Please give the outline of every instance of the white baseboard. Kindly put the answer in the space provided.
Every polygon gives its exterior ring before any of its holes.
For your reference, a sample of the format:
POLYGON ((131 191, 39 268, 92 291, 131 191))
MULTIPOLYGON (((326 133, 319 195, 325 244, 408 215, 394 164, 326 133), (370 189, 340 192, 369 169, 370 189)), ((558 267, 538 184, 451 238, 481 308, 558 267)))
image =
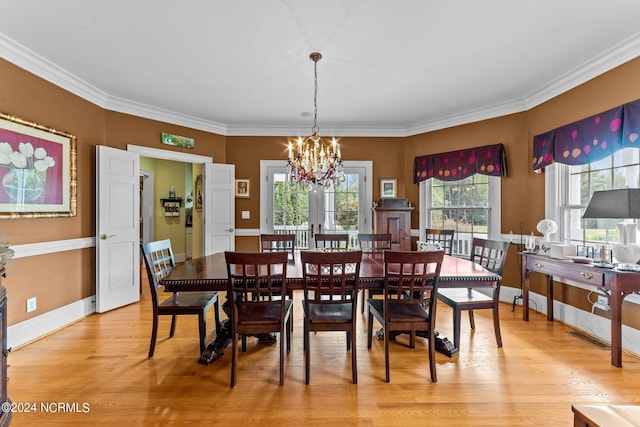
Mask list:
POLYGON ((18 347, 53 332, 58 329, 68 325, 86 316, 95 312, 95 296, 91 296, 27 320, 8 327, 7 334, 7 342, 8 348, 18 347))
MULTIPOLYGON (((587 333, 595 338, 611 344, 611 321, 606 318, 554 300, 554 319, 587 333)), ((640 355, 640 331, 636 329, 623 325, 622 328, 622 342, 623 350, 627 350, 640 355)), ((529 304, 530 308, 538 312, 547 315, 547 301, 545 296, 530 291, 529 296, 530 300, 529 304)), ((502 286, 500 296, 501 301, 512 304, 515 296, 520 295, 520 289, 502 286)), ((517 305, 522 306, 522 301, 520 300, 517 305)))

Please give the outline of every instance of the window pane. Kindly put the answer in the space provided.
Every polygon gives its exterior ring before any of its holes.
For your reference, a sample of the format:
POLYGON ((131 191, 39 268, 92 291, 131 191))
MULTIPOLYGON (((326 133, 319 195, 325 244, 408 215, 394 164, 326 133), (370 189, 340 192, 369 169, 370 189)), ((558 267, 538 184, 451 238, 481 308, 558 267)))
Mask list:
POLYGON ((594 191, 600 191, 627 187, 636 188, 640 187, 640 154, 640 150, 628 148, 618 151, 614 155, 590 164, 570 166, 565 169, 568 173, 566 191, 561 196, 562 227, 561 238, 573 244, 592 243, 615 243, 619 241, 619 233, 616 224, 621 220, 607 219, 582 219, 582 215, 594 191))
POLYGON ((489 176, 477 174, 458 181, 443 181, 431 178, 430 224, 431 228, 437 228, 452 229, 456 231, 454 249, 453 253, 457 255, 468 255, 471 240, 474 236, 487 238, 489 222, 489 176))

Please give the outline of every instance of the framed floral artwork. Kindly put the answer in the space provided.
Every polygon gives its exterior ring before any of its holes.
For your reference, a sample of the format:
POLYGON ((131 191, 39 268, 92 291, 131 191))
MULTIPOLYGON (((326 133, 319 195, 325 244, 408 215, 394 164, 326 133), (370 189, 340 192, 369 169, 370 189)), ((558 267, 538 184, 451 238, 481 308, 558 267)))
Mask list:
POLYGON ((12 116, 0 113, 0 218, 9 218, 70 217, 76 215, 77 194, 76 183, 76 137, 71 134, 12 116))
POLYGON ((380 198, 396 198, 396 193, 397 179, 380 179, 380 198))

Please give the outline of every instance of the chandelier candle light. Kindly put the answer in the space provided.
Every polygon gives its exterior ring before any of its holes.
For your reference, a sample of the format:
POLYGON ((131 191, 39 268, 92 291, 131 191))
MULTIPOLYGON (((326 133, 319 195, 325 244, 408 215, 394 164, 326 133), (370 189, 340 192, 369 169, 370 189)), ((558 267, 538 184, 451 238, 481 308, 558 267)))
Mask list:
POLYGON ((345 181, 341 157, 340 147, 334 137, 330 144, 324 141, 318 134, 319 128, 317 124, 317 94, 318 90, 317 63, 322 57, 320 53, 314 52, 310 54, 310 58, 314 63, 314 123, 311 136, 298 138, 295 144, 290 141, 288 147, 289 152, 288 167, 288 182, 292 185, 300 185, 309 189, 316 187, 330 188, 345 181))

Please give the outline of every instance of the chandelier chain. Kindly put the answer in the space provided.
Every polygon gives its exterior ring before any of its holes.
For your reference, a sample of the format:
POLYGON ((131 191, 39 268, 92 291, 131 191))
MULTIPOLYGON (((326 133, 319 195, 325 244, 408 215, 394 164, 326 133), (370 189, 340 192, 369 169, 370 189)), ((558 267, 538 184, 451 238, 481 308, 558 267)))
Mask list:
POLYGON ((317 125, 317 97, 318 89, 317 66, 317 60, 319 59, 315 59, 311 58, 314 60, 314 124, 311 132, 316 134, 319 132, 319 128, 317 125))
POLYGON ((337 140, 333 137, 330 143, 318 135, 319 129, 317 122, 317 111, 318 80, 317 63, 322 57, 320 53, 312 52, 309 57, 314 63, 314 108, 312 134, 306 137, 298 137, 296 142, 290 141, 288 147, 289 154, 288 167, 288 182, 292 185, 296 185, 310 190, 317 187, 331 188, 346 181, 341 158, 340 147, 337 140))

